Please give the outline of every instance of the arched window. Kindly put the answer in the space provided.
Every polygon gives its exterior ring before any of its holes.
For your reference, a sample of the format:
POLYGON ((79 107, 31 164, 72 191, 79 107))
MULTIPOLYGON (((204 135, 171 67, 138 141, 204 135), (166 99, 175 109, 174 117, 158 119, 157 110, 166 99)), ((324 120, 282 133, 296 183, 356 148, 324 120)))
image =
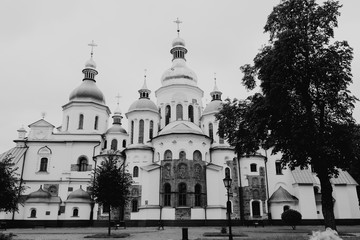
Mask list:
POLYGON ((74 208, 73 211, 73 217, 78 217, 79 212, 78 208, 74 208))
POLYGON ((102 212, 105 213, 109 213, 110 211, 110 205, 106 204, 105 203, 102 207, 102 212))
POLYGON ((150 121, 149 132, 149 138, 152 139, 153 137, 154 122, 152 120, 150 121))
POLYGON ((47 171, 48 159, 48 158, 41 158, 40 163, 40 170, 38 171, 45 172, 47 171))
POLYGON ((202 159, 202 155, 200 151, 199 150, 195 150, 193 154, 193 160, 197 161, 201 161, 202 159))
POLYGON ((201 186, 200 184, 196 184, 195 187, 195 206, 201 206, 201 186))
POLYGON ((276 171, 276 175, 282 175, 282 169, 281 162, 280 161, 276 161, 275 164, 276 171))
POLYGON ((122 143, 122 147, 125 148, 126 148, 126 140, 123 140, 122 143))
POLYGON ((83 113, 82 115, 81 113, 79 116, 79 122, 78 129, 83 129, 84 117, 83 113))
POLYGON ((230 169, 231 168, 227 167, 225 169, 225 178, 231 178, 230 173, 230 169))
POLYGON ((185 183, 180 183, 178 187, 179 188, 178 191, 178 205, 181 206, 186 206, 186 197, 187 187, 185 183))
MULTIPOLYGON (((224 144, 224 133, 221 129, 220 131, 221 128, 219 128, 219 134, 218 132, 219 136, 219 142, 220 144, 224 144)), ((221 125, 221 122, 220 123, 221 125)))
POLYGON ((138 212, 138 200, 137 199, 133 199, 132 202, 132 212, 138 212))
POLYGON ((135 166, 133 169, 133 177, 138 177, 139 175, 139 170, 138 166, 135 166))
POLYGON ((164 188, 164 206, 171 206, 171 185, 169 183, 165 183, 164 188))
POLYGON ((134 121, 131 121, 131 141, 130 139, 131 143, 132 144, 133 144, 134 136, 134 121))
POLYGON ((107 147, 107 140, 104 141, 103 149, 106 149, 107 147))
POLYGON ((97 116, 95 116, 94 129, 97 130, 98 128, 98 121, 99 117, 97 116))
POLYGON ((188 117, 190 122, 194 122, 194 109, 192 105, 189 105, 188 108, 188 117))
POLYGON ((257 172, 257 164, 253 163, 251 164, 250 165, 250 171, 253 172, 257 172))
POLYGON ((69 116, 67 116, 66 119, 66 131, 68 131, 69 127, 69 116))
POLYGON ((209 123, 209 136, 212 140, 213 138, 213 124, 211 123, 209 123))
POLYGON ((171 113, 171 109, 170 105, 167 105, 165 109, 165 125, 169 124, 170 123, 171 113))
POLYGON ((30 218, 36 218, 36 209, 31 209, 30 216, 30 218))
POLYGON ((115 139, 114 138, 111 142, 111 150, 112 150, 116 151, 117 149, 118 141, 115 139))
POLYGON ((283 208, 283 212, 284 212, 290 209, 290 206, 286 205, 284 205, 283 208))
POLYGON ((84 157, 80 157, 78 161, 79 169, 79 171, 87 171, 88 162, 86 158, 84 157))
POLYGON ((251 205, 252 205, 252 215, 255 217, 260 217, 260 202, 258 201, 253 201, 251 205))
POLYGON ((179 159, 181 160, 185 160, 186 159, 186 155, 185 151, 180 151, 179 154, 179 159))
POLYGON ((183 106, 180 104, 179 103, 176 107, 176 119, 179 120, 183 120, 183 106))
POLYGON ((166 150, 164 154, 164 160, 171 160, 172 158, 172 152, 170 150, 166 150))
POLYGON ((139 122, 139 132, 138 143, 144 143, 144 120, 141 119, 139 122))

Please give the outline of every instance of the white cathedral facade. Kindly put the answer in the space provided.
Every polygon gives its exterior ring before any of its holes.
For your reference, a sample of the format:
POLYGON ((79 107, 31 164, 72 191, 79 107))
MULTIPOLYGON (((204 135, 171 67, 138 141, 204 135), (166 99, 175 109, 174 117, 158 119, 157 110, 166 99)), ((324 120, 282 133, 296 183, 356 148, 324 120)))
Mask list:
MULTIPOLYGON (((302 215, 303 219, 316 220, 323 218, 321 211, 321 191, 319 181, 311 169, 282 169, 279 160, 281 155, 272 155, 264 150, 253 156, 237 158, 233 148, 217 134, 218 126, 215 116, 222 104, 221 92, 216 85, 211 93, 212 101, 205 106, 202 105, 204 93, 197 85, 198 80, 194 71, 187 67, 185 57, 187 50, 183 39, 178 37, 171 43, 172 65, 161 77, 161 87, 155 91, 156 103, 149 99, 150 92, 145 81, 139 92, 140 97, 132 103, 125 115, 128 122, 128 130, 122 127, 122 114, 117 108, 112 116, 103 94, 96 84, 95 77, 98 73, 92 56, 83 69, 84 78, 79 86, 70 93, 69 101, 62 106, 63 112, 62 124, 58 128, 43 119, 29 125, 29 133, 23 128, 19 129, 15 147, 0 155, 1 160, 8 155, 12 156, 21 177, 21 183, 27 186, 19 205, 19 211, 14 213, 0 213, 0 220, 15 220, 30 222, 77 222, 106 219, 108 215, 108 209, 93 202, 89 189, 92 171, 101 163, 101 154, 111 149, 123 152, 128 171, 132 174, 133 180, 130 203, 117 217, 126 221, 157 220, 217 220, 226 219, 226 209, 227 193, 222 180, 226 176, 232 177, 231 197, 232 219, 240 219, 242 214, 244 219, 281 219, 281 213, 288 208, 297 209, 302 215)), ((335 218, 340 219, 360 219, 359 203, 356 191, 356 182, 346 171, 340 171, 339 177, 332 179, 335 218)))

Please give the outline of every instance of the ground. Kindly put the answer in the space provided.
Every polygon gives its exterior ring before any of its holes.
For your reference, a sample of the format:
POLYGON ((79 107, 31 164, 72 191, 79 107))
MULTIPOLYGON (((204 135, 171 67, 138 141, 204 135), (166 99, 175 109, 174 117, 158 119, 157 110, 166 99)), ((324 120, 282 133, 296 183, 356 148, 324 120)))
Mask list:
MULTIPOLYGON (((233 227, 233 233, 242 235, 238 237, 234 237, 234 240, 242 239, 253 240, 267 239, 278 240, 298 240, 309 239, 310 235, 313 231, 324 230, 324 226, 298 226, 296 230, 292 230, 290 227, 280 226, 268 226, 264 227, 233 227)), ((25 240, 65 240, 86 239, 83 237, 101 233, 106 234, 107 232, 107 228, 43 228, 39 229, 9 229, 2 232, 7 234, 11 232, 15 234, 14 240, 20 239, 25 240)), ((164 230, 159 230, 155 227, 137 228, 132 228, 112 230, 112 234, 129 233, 129 237, 122 239, 141 240, 150 240, 154 239, 159 240, 182 240, 182 235, 183 227, 166 227, 166 225, 164 230)), ((220 233, 221 227, 188 227, 188 234, 189 240, 218 240, 229 239, 226 237, 217 236, 211 237, 205 237, 203 233, 220 233)), ((344 240, 351 240, 360 239, 360 226, 338 226, 338 232, 348 235, 343 237, 344 240)), ((85 238, 89 240, 94 240, 105 239, 107 238, 85 238)))

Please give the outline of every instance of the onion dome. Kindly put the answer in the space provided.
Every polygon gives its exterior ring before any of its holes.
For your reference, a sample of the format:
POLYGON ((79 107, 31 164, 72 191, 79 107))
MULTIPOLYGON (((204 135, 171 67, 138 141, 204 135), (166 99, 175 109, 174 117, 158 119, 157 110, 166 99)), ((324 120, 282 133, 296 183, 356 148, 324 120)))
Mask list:
MULTIPOLYGON (((172 67, 165 71, 161 78, 162 85, 179 84, 188 84, 196 86, 197 84, 197 77, 194 71, 190 69, 186 66, 186 61, 185 57, 187 50, 185 47, 185 41, 179 37, 179 33, 180 32, 179 27, 177 31, 178 33, 178 37, 173 40, 172 45, 170 52, 173 56, 172 63, 173 61, 172 67)), ((181 23, 178 19, 175 23, 179 24, 181 23)))
POLYGON ((172 43, 172 47, 181 46, 185 47, 185 43, 184 39, 183 39, 179 37, 178 37, 174 39, 172 43))
MULTIPOLYGON (((93 59, 93 49, 92 49, 91 54, 91 58, 85 63, 85 67, 82 72, 84 73, 84 78, 82 83, 76 88, 72 91, 69 97, 69 101, 93 101, 97 103, 104 104, 105 104, 105 99, 103 94, 99 88, 96 85, 95 77, 98 73, 96 69, 96 64, 94 60, 93 59)), ((97 45, 92 42, 89 46, 93 47, 97 45)))
POLYGON ((111 133, 123 133, 127 134, 126 130, 122 127, 122 125, 121 121, 123 117, 122 118, 121 112, 119 106, 119 102, 118 105, 115 111, 114 110, 113 121, 113 125, 107 130, 106 134, 111 133))
POLYGON ((29 194, 27 198, 28 200, 31 199, 47 199, 51 198, 51 194, 48 192, 42 189, 42 187, 40 184, 40 188, 36 191, 29 194))
POLYGON ((133 102, 129 108, 128 113, 135 111, 145 111, 143 110, 152 111, 158 113, 158 109, 154 102, 150 100, 149 95, 152 92, 147 88, 146 81, 146 77, 145 75, 144 82, 144 83, 141 89, 138 91, 140 95, 140 98, 134 102, 133 102))
POLYGON ((213 113, 217 113, 220 109, 222 106, 222 102, 221 98, 222 92, 218 90, 218 88, 216 84, 216 80, 215 78, 215 83, 213 91, 210 94, 212 98, 212 100, 205 108, 203 112, 203 115, 211 114, 213 113))
POLYGON ((92 200, 90 194, 82 189, 81 185, 80 188, 77 190, 69 194, 68 198, 67 198, 66 202, 91 202, 92 200))

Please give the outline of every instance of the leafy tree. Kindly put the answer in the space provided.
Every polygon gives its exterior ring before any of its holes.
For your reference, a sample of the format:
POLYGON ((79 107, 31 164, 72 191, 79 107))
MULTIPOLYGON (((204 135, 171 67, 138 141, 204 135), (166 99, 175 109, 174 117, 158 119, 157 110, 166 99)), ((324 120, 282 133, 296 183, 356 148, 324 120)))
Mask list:
POLYGON ((14 211, 18 211, 18 203, 20 195, 25 189, 25 187, 20 185, 18 177, 20 175, 16 172, 18 168, 13 166, 16 165, 12 161, 13 157, 8 153, 0 162, 0 211, 9 212, 14 211))
POLYGON ((261 146, 267 148, 272 146, 272 153, 282 152, 282 165, 287 165, 291 168, 298 166, 302 168, 312 164, 321 184, 322 196, 322 210, 324 217, 325 226, 336 230, 333 208, 331 177, 336 176, 339 168, 347 170, 352 162, 358 162, 353 146, 353 135, 355 124, 352 113, 356 99, 348 90, 348 86, 352 83, 351 64, 353 54, 352 49, 346 41, 331 41, 334 35, 334 29, 337 25, 337 18, 340 14, 339 10, 341 6, 335 1, 329 0, 320 5, 313 0, 282 0, 269 15, 264 29, 270 36, 269 43, 261 49, 254 59, 254 65, 246 64, 240 68, 244 74, 242 81, 246 88, 251 89, 256 88, 256 76, 260 82, 261 93, 257 93, 243 101, 227 100, 217 117, 221 123, 219 129, 240 156, 253 153, 261 146))
POLYGON ((109 206, 108 231, 108 235, 111 236, 111 209, 120 207, 126 205, 129 200, 130 196, 130 187, 132 183, 132 179, 131 174, 126 171, 124 161, 121 161, 121 152, 109 150, 106 154, 101 156, 104 160, 100 166, 94 170, 93 174, 94 180, 92 184, 92 189, 94 198, 96 202, 104 206, 109 206))
POLYGON ((301 213, 297 211, 292 209, 289 209, 285 211, 281 214, 281 217, 285 224, 286 224, 292 227, 293 230, 295 230, 297 225, 299 225, 301 221, 302 217, 301 213))

